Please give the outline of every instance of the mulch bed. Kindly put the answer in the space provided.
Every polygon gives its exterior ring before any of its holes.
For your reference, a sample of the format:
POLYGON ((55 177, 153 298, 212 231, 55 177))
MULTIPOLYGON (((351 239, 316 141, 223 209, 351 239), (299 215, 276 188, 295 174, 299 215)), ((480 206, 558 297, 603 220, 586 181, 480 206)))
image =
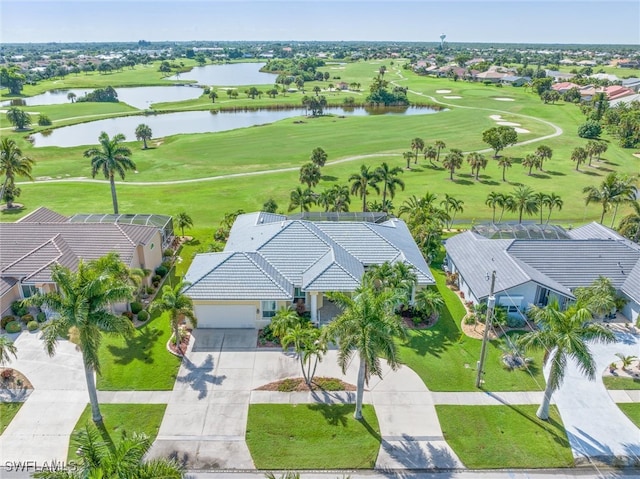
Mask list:
POLYGON ((33 389, 33 386, 23 373, 19 371, 12 368, 0 368, 0 389, 33 389), (6 371, 11 371, 11 377, 4 378, 3 373, 6 371), (19 387, 18 383, 19 381, 23 381, 19 387))
POLYGON ((259 387, 255 390, 266 391, 293 392, 323 391, 356 391, 356 386, 336 378, 320 377, 314 378, 311 390, 307 385, 302 377, 296 378, 289 378, 269 383, 259 387), (339 385, 339 389, 331 387, 330 389, 323 388, 323 384, 330 382, 333 385, 339 385))
POLYGON ((180 350, 177 349, 173 336, 169 341, 168 346, 170 352, 176 355, 181 357, 185 355, 188 347, 191 335, 192 329, 187 329, 183 330, 182 337, 183 335, 181 342, 179 346, 180 350))
POLYGON ((421 330, 428 329, 432 327, 438 322, 439 316, 433 317, 433 316, 427 320, 416 324, 411 317, 402 316, 402 320, 404 324, 407 329, 414 329, 421 330))

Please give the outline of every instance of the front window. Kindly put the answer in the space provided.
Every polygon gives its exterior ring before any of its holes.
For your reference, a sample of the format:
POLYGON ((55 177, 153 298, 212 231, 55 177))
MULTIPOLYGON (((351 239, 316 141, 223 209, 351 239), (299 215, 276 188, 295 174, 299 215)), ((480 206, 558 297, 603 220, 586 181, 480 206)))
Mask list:
POLYGON ((293 303, 297 305, 299 301, 300 302, 304 304, 306 301, 306 293, 300 288, 294 288, 294 294, 293 303))
POLYGON ((265 318, 269 318, 274 317, 277 311, 277 305, 276 301, 268 300, 266 301, 262 301, 262 317, 265 318))
POLYGON ((35 295, 38 294, 39 290, 35 285, 31 284, 22 284, 21 287, 22 291, 22 295, 25 299, 35 295))

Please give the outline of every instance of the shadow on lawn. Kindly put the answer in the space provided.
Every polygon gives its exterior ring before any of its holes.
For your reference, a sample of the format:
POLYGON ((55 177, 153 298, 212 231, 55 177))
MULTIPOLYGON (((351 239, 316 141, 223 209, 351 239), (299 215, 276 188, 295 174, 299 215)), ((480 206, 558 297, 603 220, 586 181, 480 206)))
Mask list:
POLYGON ((154 327, 145 327, 136 331, 132 337, 125 339, 125 344, 122 346, 110 345, 106 347, 113 356, 115 364, 126 365, 136 360, 149 364, 154 362, 151 351, 157 341, 163 336, 163 332, 159 329, 154 327))
POLYGON ((333 404, 330 405, 326 404, 310 404, 308 406, 309 410, 316 412, 320 412, 326 420, 328 424, 346 426, 349 420, 349 416, 353 415, 355 408, 354 404, 339 404, 341 405, 333 404))

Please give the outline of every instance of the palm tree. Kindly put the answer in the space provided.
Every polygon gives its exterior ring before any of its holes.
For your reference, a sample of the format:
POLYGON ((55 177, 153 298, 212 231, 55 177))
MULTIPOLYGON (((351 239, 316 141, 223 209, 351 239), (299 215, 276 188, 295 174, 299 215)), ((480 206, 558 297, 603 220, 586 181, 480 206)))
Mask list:
POLYGON ((436 150, 437 148, 436 162, 439 162, 440 158, 440 153, 442 149, 446 148, 446 145, 444 141, 438 140, 434 143, 436 150))
POLYGON ((637 359, 639 359, 635 356, 631 355, 625 355, 622 353, 616 353, 615 356, 619 358, 621 361, 622 365, 622 369, 626 371, 628 367, 629 366, 637 359))
POLYGON ((465 201, 457 199, 449 194, 445 194, 445 198, 440 203, 444 208, 445 213, 449 217, 446 221, 446 228, 449 229, 451 228, 456 214, 464 211, 463 205, 465 201))
POLYGON ((313 149, 310 157, 310 161, 319 167, 323 167, 327 161, 328 155, 321 147, 317 147, 313 149))
POLYGON ((608 144, 603 141, 599 141, 601 142, 597 142, 597 148, 595 151, 595 153, 597 161, 601 161, 601 155, 607 151, 608 149, 608 144))
POLYGON ((633 212, 623 218, 618 225, 618 229, 619 233, 637 243, 640 242, 640 202, 634 201, 630 203, 633 209, 633 212))
POLYGON ((130 158, 132 151, 127 147, 120 144, 125 140, 124 134, 117 134, 110 138, 106 132, 102 132, 99 137, 100 147, 90 148, 84 152, 84 157, 91 158, 92 176, 94 179, 100 170, 110 182, 114 214, 118 214, 118 205, 115 184, 115 175, 118 174, 124 181, 126 170, 135 170, 136 165, 130 158))
POLYGON ((67 94, 67 99, 71 101, 71 103, 74 103, 76 99, 77 95, 75 93, 71 92, 67 94))
POLYGON ((637 180, 633 177, 622 175, 612 172, 603 180, 599 187, 591 186, 584 187, 583 191, 586 195, 585 200, 587 205, 591 203, 599 203, 603 206, 600 221, 602 225, 606 212, 615 204, 614 221, 619 204, 623 202, 633 202, 637 191, 635 184, 637 180))
POLYGON ((485 201, 485 205, 486 205, 492 208, 492 223, 495 223, 496 207, 502 206, 504 210, 504 200, 505 196, 504 194, 492 191, 488 195, 485 201))
POLYGON ((25 129, 31 125, 31 116, 26 112, 16 107, 12 107, 7 110, 6 115, 7 119, 11 124, 15 126, 16 131, 25 129))
POLYGON ((488 162, 485 156, 480 153, 476 152, 468 153, 467 161, 471 167, 472 173, 474 176, 476 181, 479 181, 479 173, 480 169, 485 169, 488 162))
POLYGON ((333 188, 326 188, 317 195, 316 204, 323 207, 325 212, 328 212, 330 208, 333 203, 334 197, 334 192, 333 188))
POLYGON ((538 211, 538 207, 535 198, 534 191, 529 186, 520 186, 515 188, 512 194, 514 202, 513 209, 519 213, 519 224, 523 223, 522 222, 523 213, 530 215, 536 214, 538 211))
POLYGON ((549 375, 542 403, 537 412, 537 416, 546 421, 549 416, 549 406, 553 392, 559 388, 562 383, 569 358, 575 360, 578 364, 579 368, 590 380, 594 379, 596 372, 595 362, 588 346, 588 342, 592 341, 606 343, 614 342, 615 338, 612 332, 601 324, 590 322, 592 316, 589 310, 572 308, 564 312, 560 311, 560 306, 555 298, 549 305, 543 308, 533 306, 530 310, 530 315, 538 323, 538 329, 524 334, 518 338, 518 344, 526 349, 544 349, 547 353, 546 363, 550 364, 549 375))
POLYGON ((370 168, 364 165, 361 165, 360 172, 353 174, 348 178, 351 183, 351 188, 350 192, 361 197, 362 201, 363 212, 367 212, 366 203, 366 199, 368 192, 368 187, 372 187, 379 195, 380 191, 377 183, 378 179, 375 172, 370 171, 370 168))
MULTIPOLYGON (((17 176, 26 177, 33 181, 32 172, 32 168, 35 163, 33 159, 23 156, 23 153, 14 140, 4 136, 0 142, 0 175, 5 175, 5 179, 0 190, 0 200, 4 199, 6 190, 15 186, 15 179, 17 176)), ((9 209, 12 205, 8 200, 7 206, 9 209)))
POLYGON ((438 316, 443 310, 445 306, 443 298, 436 290, 429 288, 424 288, 416 293, 415 302, 415 309, 422 313, 426 317, 438 316))
POLYGON ((296 189, 291 191, 290 198, 289 211, 292 211, 300 206, 300 212, 309 211, 309 207, 316 201, 314 192, 308 188, 304 190, 299 186, 296 189))
POLYGON ((616 196, 611 200, 614 205, 614 211, 611 223, 611 229, 614 226, 620 204, 634 202, 638 194, 638 189, 636 185, 637 181, 637 177, 631 177, 627 175, 617 175, 616 192, 617 192, 616 196))
POLYGON ((177 214, 175 218, 177 227, 181 229, 182 237, 184 237, 184 229, 188 227, 193 227, 193 221, 191 217, 184 211, 177 214))
POLYGON ((303 319, 292 307, 286 307, 282 306, 276 313, 271 320, 270 327, 275 337, 282 338, 286 335, 289 330, 302 323, 303 319))
POLYGON ((429 159, 431 165, 435 167, 434 161, 437 156, 437 150, 434 146, 430 145, 429 145, 424 148, 423 152, 424 156, 425 159, 429 159))
POLYGON ((548 226, 550 219, 551 213, 554 208, 558 210, 558 211, 562 210, 563 205, 563 201, 560 196, 552 192, 552 193, 548 195, 546 205, 549 209, 549 211, 546 223, 548 226))
POLYGON ((332 204, 330 208, 330 212, 349 212, 350 197, 349 188, 347 185, 334 185, 332 188, 332 204))
POLYGON ((587 154, 588 158, 588 166, 592 166, 592 161, 593 157, 599 150, 599 142, 594 140, 589 140, 586 145, 585 150, 587 154))
POLYGON ((542 172, 543 170, 544 161, 552 159, 553 151, 549 146, 545 145, 541 145, 536 149, 535 154, 539 159, 539 164, 538 166, 542 172))
POLYGON ((411 166, 410 166, 412 158, 413 158, 413 153, 410 151, 407 151, 403 152, 403 157, 407 164, 406 169, 411 169, 411 166))
POLYGON ((15 358, 17 358, 17 349, 13 341, 12 341, 6 336, 0 336, 0 366, 3 366, 11 361, 11 354, 15 358))
POLYGON ((534 154, 528 154, 523 158, 522 162, 522 166, 529 169, 528 172, 528 176, 531 176, 533 167, 537 167, 540 165, 540 161, 539 157, 534 154))
POLYGON ((321 178, 321 174, 320 169, 316 164, 310 162, 305 164, 300 168, 300 172, 299 177, 301 183, 306 184, 308 188, 315 187, 319 182, 321 178))
POLYGON ((173 332, 176 349, 180 353, 179 347, 181 340, 180 325, 185 318, 189 319, 193 327, 197 327, 197 319, 193 310, 193 303, 191 298, 185 294, 185 288, 190 284, 184 281, 181 281, 173 287, 170 285, 163 286, 162 293, 160 300, 153 302, 150 308, 151 312, 169 313, 169 318, 173 332))
POLYGON ((396 338, 404 338, 405 332, 402 322, 394 312, 397 302, 396 292, 390 290, 376 291, 367 280, 363 279, 363 284, 351 295, 337 292, 328 294, 329 298, 339 306, 343 312, 323 329, 323 333, 328 342, 333 340, 338 346, 338 363, 345 374, 354 354, 358 355, 360 361, 357 380, 356 406, 354 416, 359 421, 362 417, 362 403, 365 382, 367 385, 372 374, 382 377, 381 356, 385 358, 392 370, 398 370, 400 363, 396 338))
POLYGON ((212 101, 212 103, 215 103, 215 101, 219 96, 217 92, 216 91, 212 89, 209 94, 209 97, 212 101))
POLYGON ((505 211, 516 212, 518 208, 513 194, 508 194, 503 197, 502 201, 500 205, 501 209, 500 219, 499 217, 498 223, 502 223, 503 216, 505 211))
POLYGON ((131 285, 110 273, 105 262, 92 261, 86 264, 81 258, 75 272, 56 264, 51 267, 51 276, 57 287, 56 291, 34 296, 28 299, 29 304, 44 305, 57 314, 42 329, 45 348, 50 356, 54 356, 59 339, 67 336, 77 347, 82 355, 93 420, 97 425, 103 421, 99 408, 94 375, 101 373, 99 351, 103 333, 127 337, 133 333, 133 326, 128 317, 111 313, 111 306, 116 303, 131 300, 133 289, 131 285))
POLYGON ((582 163, 586 160, 587 156, 587 152, 584 148, 580 147, 576 147, 573 151, 570 159, 576 163, 576 171, 579 171, 579 167, 581 163, 582 163))
POLYGON ((543 210, 544 208, 547 204, 549 200, 549 196, 546 193, 538 192, 533 195, 533 196, 537 207, 540 213, 540 225, 542 225, 543 221, 543 210))
POLYGON ((397 176, 404 171, 399 167, 395 167, 391 168, 385 161, 374 171, 378 182, 382 183, 383 187, 382 202, 383 206, 386 203, 387 191, 389 192, 389 196, 392 200, 395 195, 396 187, 400 187, 403 191, 405 187, 404 182, 397 176))
POLYGON ((137 140, 143 140, 143 149, 148 149, 147 142, 149 140, 152 138, 152 130, 148 125, 144 124, 139 124, 135 131, 135 135, 137 140))
POLYGON ((424 140, 421 138, 417 137, 411 140, 411 149, 416 151, 415 152, 415 159, 414 163, 417 164, 419 152, 423 151, 425 146, 424 140))
POLYGON ((453 176, 456 170, 462 167, 463 156, 461 151, 457 149, 451 149, 449 153, 444 157, 443 162, 444 167, 449 170, 450 174, 450 181, 453 181, 453 176))
POLYGON ((35 473, 33 477, 47 479, 126 478, 149 479, 157 478, 172 479, 180 479, 184 477, 183 469, 176 461, 163 458, 145 461, 144 457, 152 445, 152 440, 147 435, 136 433, 124 435, 119 443, 114 445, 104 441, 99 429, 87 423, 84 428, 76 433, 72 437, 74 448, 78 453, 79 458, 74 469, 58 470, 51 469, 35 473))
POLYGON ((511 167, 512 165, 512 160, 511 158, 506 156, 502 156, 498 161, 498 165, 503 168, 502 169, 502 181, 506 183, 506 169, 511 167))

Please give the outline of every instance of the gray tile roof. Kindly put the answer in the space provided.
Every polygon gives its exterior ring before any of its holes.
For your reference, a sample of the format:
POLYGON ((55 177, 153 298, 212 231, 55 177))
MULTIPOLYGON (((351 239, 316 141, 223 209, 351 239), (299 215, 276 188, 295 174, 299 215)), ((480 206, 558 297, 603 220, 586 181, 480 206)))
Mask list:
POLYGON ((607 239, 624 240, 625 238, 617 233, 617 232, 596 222, 593 222, 586 225, 566 231, 569 236, 573 239, 607 239))
POLYGON ((27 223, 62 223, 67 222, 69 218, 51 210, 45 207, 40 207, 35 210, 27 215, 16 221, 18 222, 27 223))
POLYGON ((640 305, 640 260, 638 262, 629 274, 621 287, 621 291, 631 298, 640 305))
POLYGON ((335 248, 328 252, 313 265, 302 274, 302 288, 306 291, 352 291, 356 289, 360 283, 360 279, 364 273, 364 266, 348 253, 340 248, 335 248))

